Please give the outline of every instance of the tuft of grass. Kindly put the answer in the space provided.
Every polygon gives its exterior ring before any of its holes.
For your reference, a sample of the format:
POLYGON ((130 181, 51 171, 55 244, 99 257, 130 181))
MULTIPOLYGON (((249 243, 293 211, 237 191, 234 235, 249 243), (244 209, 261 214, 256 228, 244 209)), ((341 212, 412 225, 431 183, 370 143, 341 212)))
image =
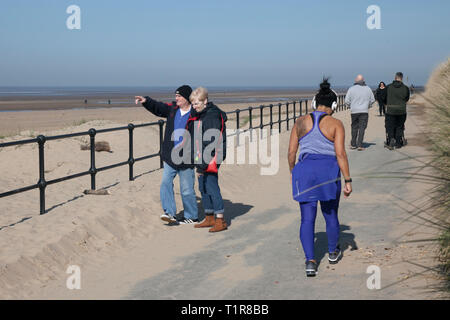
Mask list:
POLYGON ((443 231, 440 236, 440 254, 439 259, 442 264, 442 270, 447 279, 446 290, 450 292, 450 221, 449 217, 450 209, 450 157, 449 159, 450 148, 450 57, 447 60, 436 68, 431 75, 426 85, 423 97, 425 101, 425 109, 430 130, 428 138, 431 143, 431 148, 435 157, 434 161, 434 165, 440 169, 436 172, 442 179, 441 181, 433 191, 433 198, 436 199, 436 212, 443 224, 443 231))
POLYGON ((82 120, 75 121, 73 122, 73 126, 79 126, 83 124, 88 122, 88 120, 84 119, 80 119, 82 120))

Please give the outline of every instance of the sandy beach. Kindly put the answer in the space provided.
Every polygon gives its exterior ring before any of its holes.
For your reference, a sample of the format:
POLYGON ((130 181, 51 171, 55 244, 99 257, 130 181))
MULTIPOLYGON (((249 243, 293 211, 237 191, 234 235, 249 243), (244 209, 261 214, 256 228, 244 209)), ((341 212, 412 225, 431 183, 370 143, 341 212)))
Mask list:
MULTIPOLYGON (((70 126, 76 126, 92 120, 105 120, 122 123, 153 121, 154 117, 142 107, 134 104, 134 95, 149 95, 155 99, 166 102, 173 102, 173 93, 164 93, 158 92, 153 94, 144 91, 131 91, 126 94, 122 93, 86 96, 87 104, 84 103, 84 96, 31 96, 27 97, 21 96, 0 96, 0 137, 5 137, 17 135, 37 135, 49 130, 61 129, 70 126), (34 111, 31 117, 29 111, 34 111), (106 103, 110 100, 111 104, 106 103)), ((210 99, 219 105, 223 110, 228 111, 256 106, 289 101, 297 101, 301 99, 310 98, 314 95, 314 91, 285 89, 286 90, 234 91, 220 92, 214 91, 210 93, 210 99)))
MULTIPOLYGON (((39 192, 35 190, 0 199, 0 299, 116 299, 121 298, 144 299, 266 299, 307 299, 294 283, 309 290, 311 298, 372 299, 426 299, 443 298, 435 289, 441 281, 434 271, 439 267, 435 259, 438 244, 419 240, 436 237, 438 231, 433 228, 434 218, 421 211, 416 215, 414 209, 420 207, 429 184, 419 180, 371 180, 367 178, 384 170, 391 160, 408 158, 399 164, 407 172, 416 166, 414 160, 428 155, 420 136, 423 121, 419 107, 411 105, 406 132, 410 144, 398 152, 389 152, 381 146, 384 139, 384 118, 377 116, 377 107, 372 108, 365 140, 369 147, 365 152, 349 151, 350 166, 355 183, 353 196, 342 203, 342 224, 349 227, 357 248, 346 247, 345 258, 332 269, 323 264, 313 290, 310 282, 305 282, 301 247, 298 238, 299 213, 298 204, 292 201, 286 155, 289 133, 284 126, 280 136, 279 169, 276 175, 260 175, 261 164, 224 164, 220 173, 222 195, 225 200, 230 229, 215 236, 189 226, 168 226, 160 220, 159 186, 162 175, 157 157, 135 164, 135 181, 128 181, 128 167, 121 167, 97 174, 97 189, 108 189, 110 194, 101 196, 82 194, 90 185, 89 176, 49 186, 46 193, 47 213, 39 216, 39 192), (369 264, 381 265, 385 291, 370 291, 364 286, 368 275, 364 272, 369 264), (175 284, 163 275, 186 268, 200 273, 194 277, 206 277, 203 284, 175 284), (81 266, 82 290, 68 290, 66 286, 68 265, 81 266), (203 257, 214 248, 221 266, 211 265, 215 260, 203 257), (207 296, 210 285, 220 285, 223 289, 207 296), (211 267, 202 270, 198 264, 211 267), (268 244, 263 252, 261 244, 268 244)), ((28 138, 39 133, 53 135, 126 125, 130 122, 151 122, 158 119, 141 107, 61 111, 1 112, 3 134, 20 133, 2 138, 1 142, 28 138)), ((36 183, 38 178, 37 144, 0 149, 2 191, 36 183)), ((87 136, 46 142, 46 178, 51 179, 87 170, 89 166, 89 151, 80 150, 80 145, 87 142, 87 136)), ((96 139, 110 142, 113 153, 96 153, 97 167, 128 160, 128 132, 103 133, 96 139)), ((135 130, 135 157, 158 152, 159 133, 156 126, 135 130)), ((345 123, 347 141, 350 135, 350 112, 343 111, 334 115, 345 123)), ((178 211, 182 208, 177 178, 174 186, 178 211)), ((248 104, 220 105, 225 110, 233 110, 248 104)), ((324 232, 323 222, 318 222, 317 232, 324 232)), ((200 196, 196 186, 198 201, 200 196)))

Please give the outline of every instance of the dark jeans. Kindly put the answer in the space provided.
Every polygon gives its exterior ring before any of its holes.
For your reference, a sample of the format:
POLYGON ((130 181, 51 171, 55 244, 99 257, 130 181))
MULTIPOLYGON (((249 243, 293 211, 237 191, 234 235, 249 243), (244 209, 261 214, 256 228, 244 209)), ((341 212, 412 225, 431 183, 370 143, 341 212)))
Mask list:
POLYGON ((367 128, 368 120, 368 113, 356 113, 351 115, 352 122, 351 127, 351 136, 352 134, 351 145, 353 147, 362 147, 362 146, 365 130, 367 128))
POLYGON ((385 114, 385 125, 387 137, 386 144, 394 144, 395 141, 395 146, 400 147, 403 145, 403 138, 404 126, 406 119, 407 114, 401 115, 397 115, 385 114))
POLYGON ((218 183, 218 173, 204 173, 199 175, 198 179, 199 187, 200 192, 202 196, 202 203, 204 208, 205 214, 220 214, 224 212, 223 201, 218 183))
POLYGON ((379 107, 379 111, 380 115, 386 114, 385 104, 382 102, 378 101, 379 107))

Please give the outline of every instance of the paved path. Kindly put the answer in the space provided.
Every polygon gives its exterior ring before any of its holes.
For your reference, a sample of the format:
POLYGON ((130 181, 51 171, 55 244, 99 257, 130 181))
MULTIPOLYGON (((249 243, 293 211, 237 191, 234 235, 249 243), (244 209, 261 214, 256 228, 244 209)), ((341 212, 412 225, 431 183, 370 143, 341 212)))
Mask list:
MULTIPOLYGON (((374 107, 371 111, 370 123, 365 140, 368 147, 366 151, 348 151, 355 192, 350 199, 341 201, 340 214, 341 230, 340 241, 345 251, 343 260, 337 265, 329 265, 327 259, 327 241, 323 217, 319 213, 316 225, 316 255, 320 263, 318 277, 306 279, 304 271, 304 258, 299 239, 300 216, 297 204, 289 199, 291 192, 284 163, 278 176, 264 186, 266 192, 262 195, 257 191, 248 196, 250 203, 258 203, 258 197, 269 197, 275 185, 278 190, 270 205, 260 206, 256 205, 246 214, 233 220, 230 229, 217 237, 209 237, 210 246, 177 261, 177 266, 135 285, 125 298, 140 299, 350 299, 431 298, 435 293, 430 288, 430 278, 435 262, 431 260, 433 246, 426 242, 403 242, 413 239, 434 237, 435 228, 424 225, 422 217, 410 217, 416 212, 413 208, 423 205, 426 184, 415 179, 423 170, 419 161, 430 161, 423 147, 419 147, 418 107, 410 107, 406 135, 410 141, 410 145, 398 151, 389 151, 383 147, 384 136, 383 119, 377 116, 374 107), (366 273, 369 265, 378 265, 381 271, 381 290, 369 290, 366 283, 370 274, 366 273), (416 175, 404 175, 413 171, 416 175), (277 194, 287 194, 284 198, 277 194)), ((349 137, 349 115, 340 115, 346 125, 349 137)), ((285 134, 281 137, 286 140, 289 136, 285 134)), ((284 150, 280 154, 283 163, 284 150)))

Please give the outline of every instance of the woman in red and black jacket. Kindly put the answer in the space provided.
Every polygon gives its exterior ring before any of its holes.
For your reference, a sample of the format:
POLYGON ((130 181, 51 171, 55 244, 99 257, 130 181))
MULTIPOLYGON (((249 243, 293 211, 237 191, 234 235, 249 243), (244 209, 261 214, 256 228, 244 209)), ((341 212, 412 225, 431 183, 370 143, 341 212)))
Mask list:
POLYGON ((191 157, 193 162, 197 169, 199 187, 202 197, 202 202, 205 212, 205 219, 194 227, 198 228, 211 227, 208 232, 219 232, 227 229, 227 224, 224 219, 224 210, 223 201, 218 182, 218 170, 226 155, 226 124, 227 118, 226 114, 211 102, 208 102, 208 92, 205 88, 199 87, 193 91, 190 97, 192 105, 195 110, 191 113, 191 117, 188 121, 187 128, 191 138, 191 157))

